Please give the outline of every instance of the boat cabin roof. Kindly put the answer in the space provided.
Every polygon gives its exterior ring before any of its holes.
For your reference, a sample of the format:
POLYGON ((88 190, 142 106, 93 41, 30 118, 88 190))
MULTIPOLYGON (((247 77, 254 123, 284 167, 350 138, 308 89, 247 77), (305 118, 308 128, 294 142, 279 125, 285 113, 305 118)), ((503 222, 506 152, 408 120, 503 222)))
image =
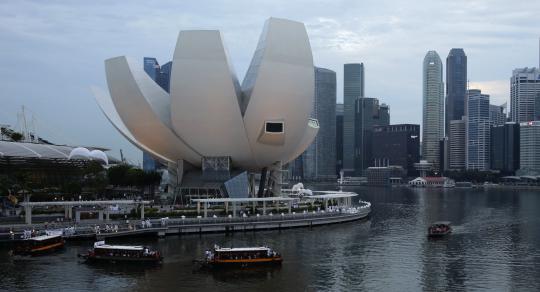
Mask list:
POLYGON ((129 246, 119 245, 115 245, 101 244, 103 245, 98 245, 93 248, 98 249, 106 249, 125 250, 137 251, 141 251, 146 247, 140 246, 129 246))
POLYGON ((47 240, 49 239, 61 237, 60 235, 42 235, 40 236, 32 237, 25 240, 42 241, 47 240))
POLYGON ((266 251, 270 250, 270 248, 266 247, 251 247, 233 248, 220 248, 222 247, 214 249, 217 252, 239 252, 266 251))
POLYGON ((438 222, 434 222, 430 225, 434 226, 432 225, 447 225, 447 226, 451 225, 451 222, 449 221, 436 221, 438 222))

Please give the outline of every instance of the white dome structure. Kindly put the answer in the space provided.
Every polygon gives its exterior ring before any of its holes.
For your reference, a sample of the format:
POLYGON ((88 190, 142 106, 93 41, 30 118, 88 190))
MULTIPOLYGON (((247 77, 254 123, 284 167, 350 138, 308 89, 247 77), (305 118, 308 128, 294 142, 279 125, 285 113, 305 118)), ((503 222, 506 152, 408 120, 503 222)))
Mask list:
POLYGON ((318 132, 318 122, 310 118, 314 95, 314 67, 310 44, 304 24, 284 19, 270 18, 266 23, 250 65, 241 86, 232 68, 220 32, 211 30, 180 31, 173 58, 169 94, 148 76, 141 65, 123 56, 105 60, 106 76, 110 95, 97 88, 93 90, 101 109, 115 128, 136 146, 164 162, 175 164, 182 160, 199 168, 204 157, 229 157, 233 167, 253 171, 257 171, 278 163, 287 163, 302 153, 312 142, 318 132))
POLYGON ((108 158, 106 154, 103 151, 99 150, 93 150, 91 151, 90 152, 90 159, 91 159, 100 163, 104 165, 108 165, 108 158))
POLYGON ((91 155, 90 151, 86 148, 82 147, 76 147, 78 148, 74 148, 70 153, 68 159, 90 160, 91 155))

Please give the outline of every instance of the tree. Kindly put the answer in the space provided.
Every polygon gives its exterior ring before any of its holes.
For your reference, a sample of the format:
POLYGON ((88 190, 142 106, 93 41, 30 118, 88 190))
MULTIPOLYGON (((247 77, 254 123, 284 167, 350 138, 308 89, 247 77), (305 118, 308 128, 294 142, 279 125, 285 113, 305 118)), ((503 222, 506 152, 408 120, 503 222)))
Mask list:
POLYGON ((11 135, 11 139, 16 142, 18 142, 22 140, 24 136, 20 133, 16 132, 13 132, 11 135))

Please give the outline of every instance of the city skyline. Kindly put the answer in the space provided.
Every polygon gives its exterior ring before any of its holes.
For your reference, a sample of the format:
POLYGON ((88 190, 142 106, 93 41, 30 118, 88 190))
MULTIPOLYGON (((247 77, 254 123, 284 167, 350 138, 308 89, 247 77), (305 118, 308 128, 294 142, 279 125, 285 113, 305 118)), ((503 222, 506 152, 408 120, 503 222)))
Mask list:
POLYGON ((509 102, 510 90, 510 77, 514 68, 538 66, 538 33, 533 26, 523 26, 523 19, 534 19, 534 7, 526 11, 521 11, 509 4, 488 5, 484 2, 466 3, 426 3, 409 7, 393 8, 391 0, 380 7, 370 2, 361 5, 349 2, 328 5, 324 2, 307 5, 303 3, 288 3, 279 8, 273 3, 260 3, 261 10, 245 5, 240 9, 225 4, 212 6, 214 10, 209 11, 210 4, 204 2, 186 3, 180 6, 165 2, 158 5, 132 5, 125 9, 105 3, 48 5, 38 2, 5 2, 0 4, 4 13, 0 14, 1 36, 6 41, 2 56, 4 65, 0 73, 6 84, 0 97, 3 103, 0 119, 3 123, 16 125, 16 113, 23 104, 34 112, 39 122, 38 134, 58 143, 111 147, 113 155, 118 157, 120 148, 132 162, 141 162, 141 154, 118 134, 100 114, 88 86, 104 84, 102 60, 109 56, 124 53, 139 60, 146 56, 153 56, 160 60, 169 60, 172 56, 172 48, 178 29, 222 27, 237 75, 242 77, 250 61, 245 57, 252 54, 262 19, 272 16, 286 17, 305 22, 314 52, 315 65, 333 70, 337 75, 337 101, 343 101, 343 63, 363 62, 366 68, 365 95, 380 98, 393 107, 392 119, 396 123, 421 123, 421 70, 417 64, 428 50, 436 50, 444 55, 453 47, 463 47, 469 58, 469 78, 471 88, 479 88, 491 96, 493 105, 509 102), (452 19, 456 15, 461 15, 461 25, 444 30, 440 24, 425 26, 438 20, 452 19), (490 15, 490 23, 477 22, 478 13, 490 15), (30 68, 30 63, 32 68, 21 73, 12 68, 30 68), (429 15, 433 9, 442 11, 437 16, 429 15), (398 76, 388 83, 387 74, 398 76), (69 108, 58 115, 57 108, 69 108), (16 17, 9 11, 18 11, 16 17), (249 13, 250 17, 240 17, 249 13), (230 16, 217 18, 225 14, 230 16))

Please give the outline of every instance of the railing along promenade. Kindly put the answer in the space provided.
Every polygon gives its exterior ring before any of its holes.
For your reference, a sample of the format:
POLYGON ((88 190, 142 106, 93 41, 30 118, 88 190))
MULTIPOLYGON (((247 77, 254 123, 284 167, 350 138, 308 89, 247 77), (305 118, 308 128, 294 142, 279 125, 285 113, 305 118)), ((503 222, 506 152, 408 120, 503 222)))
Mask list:
MULTIPOLYGON (((126 224, 126 220, 103 222, 84 222, 74 225, 69 222, 63 222, 47 225, 48 229, 62 230, 66 239, 74 238, 101 238, 142 235, 153 235, 164 236, 170 234, 182 234, 212 232, 226 232, 303 227, 339 223, 357 220, 368 217, 371 211, 371 204, 367 202, 361 202, 361 206, 341 208, 333 207, 326 210, 297 213, 293 212, 289 214, 285 213, 234 217, 230 216, 224 217, 213 216, 204 218, 200 216, 195 218, 191 217, 158 218, 142 220, 133 220, 126 224)), ((4 240, 12 238, 17 239, 22 230, 28 230, 28 226, 20 226, 16 228, 10 228, 14 235, 10 234, 10 229, 0 228, 0 238, 4 240)), ((45 230, 44 224, 36 224, 35 230, 45 230)))

